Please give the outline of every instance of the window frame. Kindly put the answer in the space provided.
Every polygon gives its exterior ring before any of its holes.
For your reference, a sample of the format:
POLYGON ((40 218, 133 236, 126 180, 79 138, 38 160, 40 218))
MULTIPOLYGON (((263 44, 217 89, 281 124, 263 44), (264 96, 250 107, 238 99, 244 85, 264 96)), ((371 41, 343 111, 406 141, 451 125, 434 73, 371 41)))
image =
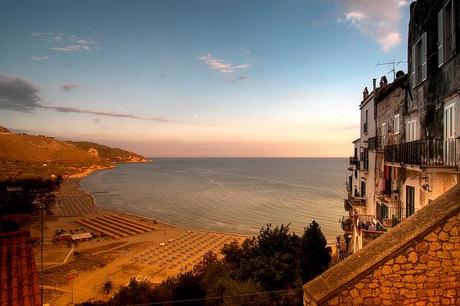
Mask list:
POLYGON ((438 13, 437 27, 438 39, 437 43, 438 49, 438 68, 440 68, 454 57, 456 53, 456 14, 456 8, 455 1, 449 0, 444 5, 438 13), (450 30, 450 51, 447 47, 446 29, 446 25, 448 25, 450 30), (448 24, 446 21, 447 17, 445 16, 449 16, 448 24), (446 12, 449 8, 449 14, 446 14, 446 12))
POLYGON ((422 34, 412 46, 412 70, 411 75, 413 84, 413 88, 417 87, 427 80, 428 75, 427 74, 427 54, 428 50, 427 45, 427 32, 423 32, 422 34))
POLYGON ((400 115, 399 113, 394 115, 393 130, 393 134, 397 135, 400 134, 400 115))

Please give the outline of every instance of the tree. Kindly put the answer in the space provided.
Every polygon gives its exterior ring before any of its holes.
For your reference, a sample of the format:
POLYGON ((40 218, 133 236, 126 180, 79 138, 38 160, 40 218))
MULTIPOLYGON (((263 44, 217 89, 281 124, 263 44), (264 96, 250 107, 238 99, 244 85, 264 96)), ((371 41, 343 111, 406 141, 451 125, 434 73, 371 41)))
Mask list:
POLYGON ((289 232, 289 225, 272 228, 269 223, 267 226, 262 228, 258 236, 247 240, 239 247, 235 245, 230 245, 223 249, 224 261, 229 262, 235 269, 233 276, 240 280, 245 280, 252 279, 259 283, 265 290, 276 290, 300 286, 299 269, 300 265, 298 253, 300 246, 300 238, 296 235, 289 232))
POLYGON ((330 254, 327 249, 327 241, 324 236, 318 223, 314 219, 310 225, 306 228, 302 237, 301 248, 301 265, 302 281, 307 282, 323 272, 328 268, 331 260, 330 254))
POLYGON ((111 280, 107 279, 106 279, 103 284, 103 291, 105 294, 109 294, 113 288, 113 282, 111 280))
POLYGON ((120 305, 136 304, 147 303, 151 301, 154 294, 153 290, 149 283, 142 281, 136 281, 133 277, 126 287, 121 287, 108 304, 116 306, 120 305))

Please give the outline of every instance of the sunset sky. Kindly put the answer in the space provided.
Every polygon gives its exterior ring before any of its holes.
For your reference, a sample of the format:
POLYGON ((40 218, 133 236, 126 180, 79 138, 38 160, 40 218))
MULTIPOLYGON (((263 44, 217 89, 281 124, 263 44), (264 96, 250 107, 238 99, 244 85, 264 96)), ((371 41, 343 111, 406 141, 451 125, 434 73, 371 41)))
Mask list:
MULTIPOLYGON (((389 66, 375 66, 380 62, 406 60, 409 1, 397 0, 309 0, 271 1, 263 0, 199 1, 195 0, 135 1, 14 1, 0 2, 0 124, 14 130, 78 140, 85 139, 125 148, 150 156, 344 156, 352 152, 351 143, 359 134, 359 104, 364 86, 372 87, 372 78, 386 74, 392 80, 389 66)), ((407 71, 405 63, 397 68, 407 71)))

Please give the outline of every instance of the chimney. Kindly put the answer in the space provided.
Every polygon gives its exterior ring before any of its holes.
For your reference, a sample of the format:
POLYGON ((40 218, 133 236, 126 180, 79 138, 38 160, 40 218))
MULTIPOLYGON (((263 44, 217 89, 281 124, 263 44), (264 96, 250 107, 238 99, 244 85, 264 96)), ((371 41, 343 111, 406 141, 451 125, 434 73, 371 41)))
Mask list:
POLYGON ((368 89, 366 86, 363 92, 363 101, 366 100, 366 99, 369 95, 368 89))
POLYGON ((376 83, 377 79, 375 78, 373 78, 373 90, 375 94, 376 87, 376 83))

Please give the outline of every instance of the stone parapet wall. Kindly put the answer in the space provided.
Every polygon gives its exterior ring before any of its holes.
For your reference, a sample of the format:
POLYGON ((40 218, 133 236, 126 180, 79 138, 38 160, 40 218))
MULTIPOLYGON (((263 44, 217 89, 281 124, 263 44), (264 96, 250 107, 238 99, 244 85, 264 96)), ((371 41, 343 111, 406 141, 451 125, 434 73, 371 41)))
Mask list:
POLYGON ((444 305, 460 305, 460 184, 453 188, 405 220, 389 231, 368 244, 367 246, 330 268, 320 275, 303 286, 305 305, 444 305))
POLYGON ((323 301, 316 303, 306 293, 304 299, 304 305, 435 305, 460 305, 460 214, 457 210, 457 213, 441 223, 428 233, 421 237, 414 237, 414 241, 406 246, 379 265, 358 277, 323 301))

